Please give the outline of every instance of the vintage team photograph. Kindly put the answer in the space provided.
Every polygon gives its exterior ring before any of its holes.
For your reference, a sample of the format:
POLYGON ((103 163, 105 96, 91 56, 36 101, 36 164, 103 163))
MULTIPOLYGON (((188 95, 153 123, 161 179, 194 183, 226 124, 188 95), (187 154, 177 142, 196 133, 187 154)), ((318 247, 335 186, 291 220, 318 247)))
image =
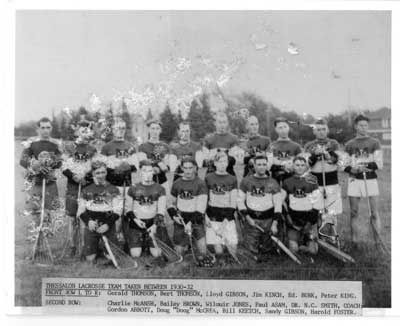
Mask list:
POLYGON ((17 10, 15 28, 15 142, 15 307, 41 307, 42 277, 62 278, 283 280, 362 281, 363 308, 391 308, 391 11, 64 11, 17 10))

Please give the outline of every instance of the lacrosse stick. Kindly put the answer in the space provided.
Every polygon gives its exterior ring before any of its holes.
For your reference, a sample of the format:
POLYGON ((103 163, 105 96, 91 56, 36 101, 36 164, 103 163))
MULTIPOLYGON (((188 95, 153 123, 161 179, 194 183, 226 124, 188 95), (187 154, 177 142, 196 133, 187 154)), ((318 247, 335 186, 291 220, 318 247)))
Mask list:
MULTIPOLYGON (((322 169, 323 189, 323 208, 324 214, 327 214, 328 212, 326 205, 327 194, 326 189, 326 184, 325 165, 325 161, 324 154, 322 154, 321 157, 322 169)), ((320 235, 324 236, 328 238, 335 243, 340 250, 340 246, 339 237, 336 228, 336 226, 332 223, 331 222, 331 227, 333 231, 334 235, 333 236, 329 235, 325 235, 325 234, 321 232, 321 229, 328 223, 326 222, 322 224, 318 231, 320 235)))
POLYGON ((48 242, 47 236, 43 230, 44 217, 45 213, 45 198, 46 184, 46 180, 47 179, 43 178, 42 183, 42 194, 41 209, 40 222, 37 237, 36 237, 32 252, 32 261, 38 265, 47 266, 54 263, 54 261, 50 246, 48 242))
POLYGON ((124 251, 111 241, 109 241, 107 237, 104 235, 102 235, 102 240, 104 244, 107 253, 114 266, 119 270, 125 270, 134 269, 138 267, 138 263, 130 256, 124 252, 124 251))
POLYGON ((380 246, 382 250, 386 255, 390 256, 390 253, 388 249, 379 234, 373 222, 373 218, 368 189, 367 185, 366 172, 363 172, 363 178, 366 194, 368 207, 370 218, 370 223, 374 238, 375 244, 378 250, 380 244, 380 246))
POLYGON ((216 262, 216 258, 212 253, 207 250, 206 255, 207 256, 202 258, 204 259, 201 261, 197 258, 198 256, 195 252, 195 245, 193 242, 194 236, 192 232, 192 227, 187 227, 187 223, 186 225, 183 218, 181 215, 178 215, 178 219, 183 226, 189 238, 189 242, 191 249, 191 253, 194 261, 196 265, 204 267, 211 267, 216 262))
POLYGON ((181 263, 183 260, 183 256, 178 253, 164 242, 157 237, 151 230, 151 226, 147 231, 148 234, 153 242, 154 246, 161 251, 162 255, 166 258, 169 263, 181 263))
MULTIPOLYGON (((271 239, 277 244, 279 248, 283 250, 293 261, 300 265, 302 264, 300 260, 281 242, 278 238, 271 234, 270 235, 271 239)), ((261 232, 265 234, 265 230, 255 222, 253 226, 261 232)))
POLYGON ((334 257, 346 263, 350 262, 351 263, 355 263, 355 260, 349 255, 340 250, 336 247, 330 244, 323 240, 318 238, 317 241, 318 245, 325 250, 334 257))
MULTIPOLYGON (((83 248, 83 232, 81 232, 80 218, 79 218, 76 213, 75 219, 76 220, 71 223, 73 224, 69 226, 72 228, 68 230, 69 233, 61 254, 60 256, 60 260, 64 259, 67 249, 73 246, 79 248, 78 253, 79 251, 79 255, 81 255, 83 248), (76 244, 77 246, 74 245, 76 244)), ((79 204, 79 202, 81 195, 81 183, 79 183, 78 188, 77 201, 79 204)))

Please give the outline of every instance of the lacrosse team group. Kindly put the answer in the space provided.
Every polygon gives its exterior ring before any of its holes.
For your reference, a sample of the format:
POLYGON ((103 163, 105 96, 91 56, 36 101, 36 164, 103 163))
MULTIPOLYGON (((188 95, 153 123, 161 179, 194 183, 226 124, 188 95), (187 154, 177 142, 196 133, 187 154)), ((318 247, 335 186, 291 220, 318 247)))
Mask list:
MULTIPOLYGON (((248 135, 245 144, 229 131, 228 117, 222 111, 215 116, 216 131, 199 143, 192 141, 190 135, 190 124, 186 121, 180 122, 177 140, 168 145, 160 140, 162 125, 157 119, 147 121, 148 140, 139 144, 131 143, 125 140, 127 125, 122 119, 115 119, 112 126, 113 139, 98 150, 93 144, 93 124, 85 119, 78 122, 75 141, 64 142, 51 138, 51 119, 43 118, 38 121, 38 137, 30 138, 26 143, 19 164, 27 170, 27 180, 31 182, 30 195, 41 198, 45 209, 51 210, 53 203, 59 200, 56 170, 60 170, 67 179, 65 195, 65 210, 70 219, 68 234, 70 256, 81 255, 86 261, 95 263, 103 239, 120 244, 130 256, 136 258, 148 252, 154 257, 163 257, 163 247, 172 248, 179 256, 191 251, 198 266, 208 266, 210 252, 216 260, 227 251, 233 258, 237 257, 239 241, 246 248, 248 255, 260 259, 280 249, 293 259, 317 254, 321 241, 341 250, 336 226, 342 215, 342 198, 338 172, 343 170, 348 176, 348 195, 350 207, 350 226, 351 242, 354 247, 362 247, 368 236, 359 225, 365 222, 359 212, 360 198, 368 198, 372 228, 379 236, 380 222, 378 210, 379 191, 376 170, 383 168, 382 151, 378 140, 368 135, 368 117, 359 114, 354 120, 355 138, 349 141, 342 151, 336 139, 328 138, 328 125, 324 119, 318 119, 313 126, 315 139, 303 147, 288 137, 291 124, 284 118, 278 118, 273 122, 278 139, 273 141, 268 137, 259 134, 258 117, 250 116, 247 120, 248 135), (243 178, 237 179, 235 165, 241 163, 244 167, 243 178), (207 170, 203 179, 198 172, 204 166, 207 170), (172 220, 173 232, 168 227, 172 220)), ((41 210, 36 206, 38 217, 41 210)))

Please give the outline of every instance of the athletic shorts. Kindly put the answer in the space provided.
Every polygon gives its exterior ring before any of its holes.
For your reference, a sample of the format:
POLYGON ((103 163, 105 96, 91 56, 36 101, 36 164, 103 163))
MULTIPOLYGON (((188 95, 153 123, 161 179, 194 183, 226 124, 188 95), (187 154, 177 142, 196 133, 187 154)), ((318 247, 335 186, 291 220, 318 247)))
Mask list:
MULTIPOLYGON (((357 179, 350 177, 349 176, 348 183, 348 196, 353 197, 366 197, 366 191, 365 184, 363 179, 357 179)), ((368 193, 368 196, 378 196, 379 194, 379 190, 378 183, 377 179, 367 179, 366 181, 368 193)))
MULTIPOLYGON (((184 226, 175 222, 174 224, 173 241, 175 245, 182 246, 182 247, 186 246, 190 244, 190 240, 188 234, 184 231, 184 226)), ((206 236, 205 229, 203 224, 192 224, 192 235, 195 240, 199 240, 205 237, 206 236)))
POLYGON ((142 229, 137 226, 135 222, 132 221, 126 231, 125 235, 124 235, 130 249, 135 248, 142 248, 144 247, 155 248, 155 246, 150 236, 147 231, 147 229, 153 225, 154 221, 154 219, 150 219, 148 220, 143 220, 146 224, 146 229, 142 229))
POLYGON ((253 218, 257 225, 261 227, 265 232, 261 232, 259 229, 254 227, 250 225, 245 220, 243 229, 244 233, 244 245, 252 252, 256 254, 261 253, 266 253, 271 250, 272 250, 273 246, 273 242, 269 234, 273 221, 272 217, 267 219, 255 219, 253 218))
MULTIPOLYGON (((100 241, 102 237, 102 234, 100 234, 94 231, 90 231, 87 226, 86 228, 85 226, 84 233, 84 240, 83 255, 86 256, 92 255, 97 253, 99 249, 100 241)), ((114 229, 112 226, 108 231, 103 234, 103 235, 107 237, 108 241, 114 243, 114 244, 118 244, 118 242, 116 238, 114 229)))
POLYGON ((211 221, 211 227, 206 227, 206 240, 207 244, 212 245, 226 245, 224 244, 233 245, 237 245, 238 241, 238 236, 235 221, 231 220, 229 221, 225 219, 223 222, 211 221))
MULTIPOLYGON (((341 193, 341 188, 339 184, 334 184, 336 185, 331 185, 325 186, 326 196, 325 200, 324 201, 322 195, 321 197, 321 201, 319 201, 315 203, 313 208, 318 210, 322 210, 324 207, 324 202, 325 202, 325 206, 328 210, 328 213, 332 215, 337 215, 342 214, 343 211, 341 193)), ((321 192, 323 195, 323 187, 318 187, 321 192)))
POLYGON ((67 215, 75 217, 77 212, 78 206, 78 192, 79 186, 78 184, 68 183, 67 185, 67 189, 65 197, 65 205, 66 213, 67 215))

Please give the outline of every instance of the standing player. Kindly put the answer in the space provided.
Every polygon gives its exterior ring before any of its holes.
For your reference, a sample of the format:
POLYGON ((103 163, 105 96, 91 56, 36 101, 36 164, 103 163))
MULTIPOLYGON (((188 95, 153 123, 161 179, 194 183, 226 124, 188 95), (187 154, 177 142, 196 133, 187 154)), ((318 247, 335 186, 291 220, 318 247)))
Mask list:
POLYGON ((263 155, 267 156, 267 151, 269 148, 271 141, 269 137, 260 135, 259 133, 259 122, 256 116, 250 116, 247 121, 248 135, 248 140, 246 146, 246 151, 244 159, 245 168, 244 169, 244 173, 243 177, 246 177, 249 173, 254 174, 254 157, 259 155, 263 155))
POLYGON ((174 236, 173 238, 175 246, 177 252, 181 255, 186 251, 190 242, 186 233, 191 233, 196 241, 196 245, 201 256, 204 257, 207 253, 204 223, 204 215, 207 204, 207 188, 204 182, 196 175, 197 165, 195 159, 190 158, 183 158, 181 162, 181 168, 183 172, 183 176, 174 182, 171 189, 172 201, 171 206, 168 210, 169 215, 174 219, 174 236))
POLYGON ((206 213, 206 234, 207 244, 213 245, 217 255, 221 255, 223 251, 222 245, 229 245, 235 253, 238 241, 234 214, 237 204, 237 178, 227 172, 228 162, 228 155, 224 152, 220 152, 216 154, 214 161, 216 171, 208 174, 205 179, 208 190, 209 198, 206 213))
POLYGON ((270 232, 275 235, 278 233, 278 221, 282 219, 282 196, 280 187, 276 180, 267 175, 268 162, 266 156, 255 156, 254 163, 255 174, 250 174, 240 182, 238 201, 238 207, 241 214, 246 221, 244 228, 245 243, 252 252, 256 254, 264 254, 272 249, 272 240, 269 235, 270 232), (262 228, 266 232, 261 232, 256 225, 262 228))
POLYGON ((318 232, 317 228, 319 211, 315 208, 315 204, 321 201, 321 193, 319 189, 317 177, 307 173, 308 168, 306 158, 299 156, 293 160, 294 171, 294 175, 284 180, 283 185, 283 189, 286 193, 287 197, 288 213, 287 219, 288 229, 289 249, 296 254, 299 251, 307 252, 311 254, 316 254, 318 250, 318 245, 316 241, 318 237, 318 232))
POLYGON ((75 256, 79 223, 77 219, 78 197, 81 193, 82 187, 83 187, 92 182, 91 167, 91 161, 97 150, 92 146, 89 143, 93 133, 91 125, 88 121, 81 121, 78 123, 77 134, 77 139, 73 142, 69 143, 65 143, 64 150, 64 160, 62 168, 62 172, 67 178, 67 188, 65 198, 65 206, 67 215, 70 217, 69 234, 69 238, 71 245, 71 257, 75 256))
POLYGON ((119 217, 122 211, 122 200, 118 188, 112 185, 106 180, 107 168, 104 162, 98 161, 93 161, 91 165, 92 167, 93 183, 83 189, 81 198, 79 202, 78 215, 85 224, 84 235, 84 243, 83 254, 88 262, 95 262, 97 253, 99 248, 99 241, 104 234, 111 242, 116 242, 115 235, 115 222, 119 217))
POLYGON ((204 150, 205 156, 208 160, 208 168, 207 173, 215 171, 215 167, 213 163, 213 160, 216 153, 222 151, 226 152, 228 155, 228 163, 227 172, 234 176, 235 174, 234 170, 234 166, 236 162, 234 156, 238 150, 238 137, 229 132, 228 133, 229 124, 227 115, 223 113, 218 113, 215 122, 216 132, 208 136, 204 140, 204 150))
POLYGON ((378 140, 368 135, 369 118, 363 115, 358 115, 353 122, 357 133, 356 137, 348 142, 345 147, 345 151, 349 158, 349 163, 344 170, 349 174, 348 187, 348 193, 350 204, 351 228, 352 243, 362 242, 366 235, 361 234, 359 216, 358 211, 360 198, 368 195, 368 199, 370 204, 372 217, 372 222, 378 233, 380 230, 380 218, 378 210, 378 201, 379 191, 376 170, 383 168, 383 157, 380 144, 378 140))
POLYGON ((167 179, 166 174, 169 169, 168 162, 169 164, 169 156, 170 150, 168 145, 160 140, 160 136, 162 129, 161 123, 157 120, 154 119, 147 122, 147 125, 149 133, 149 140, 139 146, 139 151, 140 159, 148 159, 153 162, 154 174, 153 178, 155 182, 166 187, 167 179))
MULTIPOLYGON (((32 183, 32 187, 27 191, 31 198, 42 199, 42 180, 46 179, 45 202, 45 208, 50 210, 57 208, 58 202, 58 192, 55 174, 55 170, 61 167, 62 163, 61 158, 61 151, 58 141, 50 137, 52 129, 50 118, 44 117, 39 120, 37 124, 38 137, 31 137, 24 145, 24 149, 21 156, 20 165, 27 170, 27 180, 32 183)), ((29 200, 27 208, 36 208, 33 202, 29 200)))
POLYGON ((140 162, 139 166, 140 170, 140 182, 131 186, 128 191, 128 195, 132 198, 133 205, 127 213, 129 221, 129 227, 125 235, 129 246, 131 257, 140 257, 142 251, 142 247, 147 246, 150 248, 150 252, 152 256, 157 257, 161 255, 161 251, 149 236, 148 233, 155 233, 160 223, 163 223, 166 207, 166 195, 165 188, 154 181, 153 176, 154 172, 153 167, 154 163, 148 159, 140 162))
POLYGON ((171 154, 170 155, 169 165, 174 173, 174 177, 173 182, 183 175, 183 171, 181 165, 182 160, 186 158, 193 158, 196 162, 197 166, 200 167, 203 165, 203 155, 200 144, 190 140, 190 127, 189 122, 184 121, 179 124, 179 128, 178 133, 179 138, 178 142, 172 143, 170 145, 171 154))
POLYGON ((314 133, 316 139, 307 143, 304 148, 311 169, 311 173, 317 178, 321 193, 323 194, 322 201, 316 208, 323 211, 322 218, 322 224, 319 232, 331 236, 336 235, 337 216, 342 214, 342 208, 341 189, 338 178, 338 167, 340 163, 339 159, 340 155, 339 150, 339 145, 336 140, 328 138, 328 126, 326 120, 320 119, 315 122, 314 133))
POLYGON ((283 118, 277 118, 274 122, 275 130, 278 135, 278 139, 271 144, 271 151, 273 156, 271 169, 272 177, 276 180, 281 184, 286 178, 290 177, 293 173, 292 162, 293 164, 293 158, 302 152, 301 146, 297 143, 293 141, 288 137, 290 129, 287 119, 283 118))

